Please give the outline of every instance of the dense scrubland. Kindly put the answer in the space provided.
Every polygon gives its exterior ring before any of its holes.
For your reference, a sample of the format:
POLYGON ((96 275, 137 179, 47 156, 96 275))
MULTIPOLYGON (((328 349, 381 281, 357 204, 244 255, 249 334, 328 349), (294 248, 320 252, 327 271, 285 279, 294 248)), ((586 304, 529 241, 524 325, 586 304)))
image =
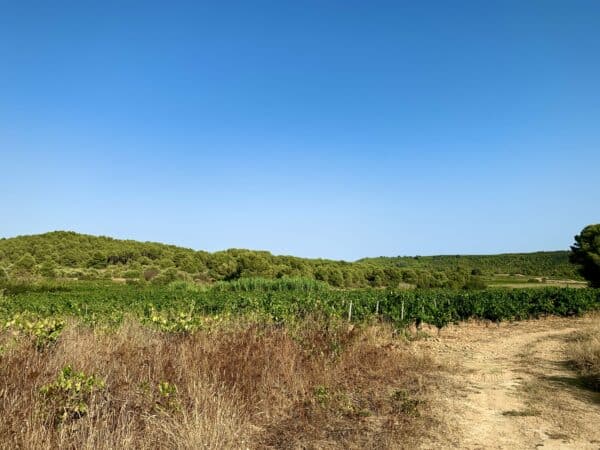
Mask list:
POLYGON ((267 278, 300 277, 323 281, 334 287, 352 288, 369 287, 392 287, 445 288, 484 287, 486 278, 496 274, 518 274, 530 277, 580 279, 573 265, 569 264, 568 252, 546 252, 484 256, 450 256, 374 258, 350 262, 273 255, 269 252, 233 249, 211 253, 162 244, 114 239, 67 232, 52 232, 47 234, 0 239, 0 278, 35 278, 120 279, 150 281, 157 284, 165 284, 177 280, 193 281, 207 283, 253 277, 267 278))
POLYGON ((556 278, 580 279, 574 266, 569 264, 568 251, 542 251, 544 252, 519 253, 488 255, 451 255, 429 256, 409 256, 366 258, 358 261, 364 263, 372 263, 387 267, 422 269, 438 271, 449 271, 458 267, 467 269, 478 274, 490 275, 495 274, 518 274, 530 276, 542 276, 556 278))

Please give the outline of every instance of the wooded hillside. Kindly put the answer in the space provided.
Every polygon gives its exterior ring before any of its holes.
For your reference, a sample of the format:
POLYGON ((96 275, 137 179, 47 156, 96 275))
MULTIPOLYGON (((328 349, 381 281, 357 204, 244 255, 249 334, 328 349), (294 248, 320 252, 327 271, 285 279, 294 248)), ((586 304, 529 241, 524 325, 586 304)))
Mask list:
POLYGON ((231 249, 212 253, 157 243, 114 239, 109 237, 85 235, 62 230, 43 234, 0 239, 0 278, 61 277, 85 279, 121 278, 164 283, 180 279, 208 282, 254 277, 270 278, 301 277, 324 281, 335 287, 396 286, 403 283, 421 287, 462 287, 473 282, 474 277, 499 273, 518 273, 530 276, 577 278, 574 268, 568 263, 568 252, 546 252, 481 256, 386 257, 365 259, 355 262, 336 261, 273 255, 266 251, 231 249))

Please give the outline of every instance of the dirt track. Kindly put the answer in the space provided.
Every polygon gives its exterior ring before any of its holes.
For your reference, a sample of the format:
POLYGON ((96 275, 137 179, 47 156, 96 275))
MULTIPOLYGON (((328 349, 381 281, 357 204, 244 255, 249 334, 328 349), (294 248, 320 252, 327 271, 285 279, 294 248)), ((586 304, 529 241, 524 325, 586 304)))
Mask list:
POLYGON ((579 384, 575 375, 565 363, 564 343, 578 330, 590 325, 596 318, 562 319, 555 318, 507 324, 498 327, 494 325, 469 324, 453 327, 443 331, 441 337, 422 344, 434 352, 436 357, 447 362, 454 369, 449 376, 451 388, 441 394, 439 417, 448 427, 432 442, 425 442, 423 448, 510 449, 600 449, 600 394, 591 392, 579 384))

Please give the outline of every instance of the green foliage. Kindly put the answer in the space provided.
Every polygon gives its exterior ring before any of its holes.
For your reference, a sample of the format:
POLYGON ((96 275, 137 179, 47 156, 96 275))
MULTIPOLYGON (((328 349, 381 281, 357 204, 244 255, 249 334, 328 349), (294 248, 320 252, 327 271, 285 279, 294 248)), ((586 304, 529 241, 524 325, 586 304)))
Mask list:
POLYGON ((149 311, 149 321, 161 331, 173 333, 189 333, 197 329, 201 326, 201 318, 193 316, 193 307, 186 311, 162 311, 158 312, 153 306, 150 306, 149 311))
POLYGON ((57 267, 55 262, 51 260, 45 260, 41 265, 39 269, 39 273, 43 276, 48 278, 52 278, 56 277, 56 267, 57 267))
POLYGON ((519 274, 533 276, 545 276, 549 277, 575 279, 579 278, 577 273, 573 266, 569 264, 569 255, 567 251, 551 251, 547 252, 522 253, 489 255, 459 255, 383 257, 362 259, 358 262, 375 264, 407 270, 412 269, 413 271, 422 270, 432 273, 437 271, 447 273, 453 270, 459 270, 475 276, 499 274, 519 274))
POLYGON ((589 282, 592 287, 600 287, 600 223, 593 225, 589 225, 583 229, 579 235, 575 236, 575 243, 571 248, 570 261, 578 266, 579 274, 589 282))
POLYGON ((18 313, 5 323, 5 328, 24 334, 34 339, 36 347, 41 350, 54 343, 60 335, 65 325, 64 320, 49 317, 43 318, 32 318, 28 313, 18 313))
POLYGON ((485 282, 481 277, 477 276, 472 276, 472 278, 471 276, 465 285, 464 284, 464 289, 471 290, 479 290, 484 289, 487 287, 485 282))
POLYGON ((94 394, 105 389, 105 381, 92 375, 87 375, 83 372, 74 371, 71 366, 67 366, 62 369, 57 378, 54 382, 42 387, 40 391, 46 401, 46 403, 54 417, 57 424, 80 418, 88 413, 90 401, 94 394))
POLYGON ((139 385, 140 390, 149 401, 152 408, 158 412, 167 412, 171 413, 181 411, 181 403, 179 397, 179 390, 174 383, 167 381, 161 381, 153 387, 151 383, 147 382, 144 382, 139 385))
POLYGON ((137 270, 127 270, 122 274, 123 278, 130 279, 138 279, 143 275, 137 270))
POLYGON ((12 272, 14 276, 22 278, 24 277, 28 277, 34 274, 35 270, 36 262, 35 258, 29 252, 25 252, 12 266, 12 272))
POLYGON ((95 268, 99 269, 104 268, 106 267, 108 263, 108 259, 106 255, 99 251, 96 251, 91 254, 87 260, 87 266, 91 268, 95 268))
POLYGON ((328 285, 324 282, 315 280, 308 278, 286 278, 288 277, 271 280, 262 278, 244 278, 229 282, 220 282, 215 284, 211 289, 224 292, 243 292, 266 291, 286 291, 309 292, 323 292, 328 290, 328 285))
POLYGON ((253 278, 305 278, 320 281, 337 288, 396 287, 408 284, 424 289, 439 288, 459 289, 465 286, 473 276, 486 276, 499 273, 520 273, 525 275, 570 278, 578 277, 576 270, 568 261, 567 252, 547 252, 485 256, 452 256, 373 258, 352 262, 312 259, 273 255, 269 252, 234 249, 210 253, 161 244, 92 236, 68 232, 53 232, 40 235, 26 236, 0 240, 0 262, 17 277, 30 279, 35 276, 74 278, 82 280, 119 278, 138 279, 165 285, 177 280, 199 280, 205 283, 253 278))
POLYGON ((39 318, 63 318, 76 315, 93 324, 105 323, 109 326, 119 323, 125 315, 132 315, 164 332, 189 333, 199 329, 208 329, 231 317, 247 316, 274 323, 293 323, 307 317, 325 317, 347 320, 349 305, 352 304, 352 322, 363 322, 377 318, 388 321, 400 329, 412 323, 428 323, 442 328, 449 323, 475 318, 493 321, 517 320, 548 315, 574 315, 600 308, 600 292, 594 289, 555 288, 466 290, 462 289, 408 290, 365 289, 343 290, 329 288, 324 284, 313 284, 283 279, 263 281, 248 279, 218 284, 211 288, 187 288, 185 283, 164 286, 149 284, 126 285, 100 281, 83 282, 6 285, 4 297, 0 299, 0 318, 10 321, 18 314, 39 318))
POLYGON ((175 267, 169 267, 156 276, 152 278, 152 283, 166 285, 173 282, 177 280, 185 280, 186 276, 178 271, 175 267))
POLYGON ((324 386, 319 385, 314 388, 314 395, 317 402, 322 406, 326 406, 327 404, 330 400, 331 395, 328 388, 324 386))
POLYGON ((175 385, 166 381, 163 381, 159 383, 158 388, 159 392, 162 397, 167 397, 165 398, 171 397, 177 394, 177 389, 175 385))
POLYGON ((160 411, 169 411, 171 412, 178 411, 182 408, 179 399, 179 392, 177 386, 173 383, 166 381, 161 381, 157 386, 157 392, 158 394, 155 398, 155 408, 160 411))

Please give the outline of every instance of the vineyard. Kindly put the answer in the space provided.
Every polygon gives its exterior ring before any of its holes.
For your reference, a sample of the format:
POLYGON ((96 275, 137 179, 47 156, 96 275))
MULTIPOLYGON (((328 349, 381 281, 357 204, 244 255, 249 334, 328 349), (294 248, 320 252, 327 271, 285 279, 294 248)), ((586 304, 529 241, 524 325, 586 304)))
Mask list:
POLYGON ((534 318, 546 315, 572 316, 600 308, 600 293, 593 289, 570 289, 566 288, 462 290, 392 290, 376 289, 334 290, 324 283, 302 279, 264 280, 260 279, 247 279, 231 282, 221 282, 208 288, 177 281, 167 286, 119 284, 108 282, 85 282, 26 284, 5 284, 0 299, 0 316, 7 324, 16 317, 29 317, 33 319, 78 317, 88 324, 120 324, 125 316, 138 317, 143 323, 154 324, 167 331, 189 331, 215 321, 245 316, 269 323, 286 324, 312 317, 338 318, 358 323, 377 319, 391 323, 398 329, 414 324, 428 323, 440 329, 449 324, 470 319, 486 320, 496 322, 534 318))

